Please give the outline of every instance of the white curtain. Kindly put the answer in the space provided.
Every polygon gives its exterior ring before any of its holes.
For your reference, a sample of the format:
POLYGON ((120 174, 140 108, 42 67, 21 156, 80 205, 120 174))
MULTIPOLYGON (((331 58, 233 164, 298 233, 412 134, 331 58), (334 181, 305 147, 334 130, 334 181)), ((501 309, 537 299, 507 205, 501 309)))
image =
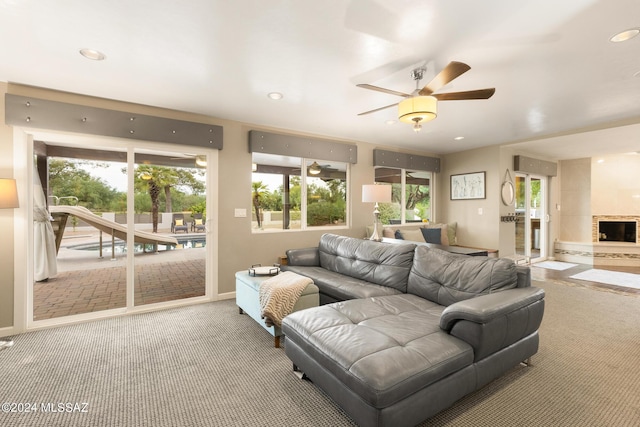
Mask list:
POLYGON ((34 272, 34 277, 35 281, 42 281, 57 276, 57 266, 55 236, 51 222, 52 218, 46 207, 46 197, 43 190, 37 170, 34 170, 34 272))

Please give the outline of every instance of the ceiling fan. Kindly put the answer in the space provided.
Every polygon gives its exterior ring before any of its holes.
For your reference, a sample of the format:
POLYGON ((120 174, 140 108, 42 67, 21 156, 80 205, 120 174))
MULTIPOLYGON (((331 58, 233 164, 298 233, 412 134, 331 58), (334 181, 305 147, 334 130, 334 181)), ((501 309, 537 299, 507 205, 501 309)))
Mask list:
POLYGON ((206 167, 207 163, 206 155, 200 155, 189 153, 183 153, 169 159, 174 160, 191 162, 195 162, 195 166, 202 167, 206 167))
POLYGON ((420 83, 427 68, 417 68, 412 71, 411 76, 416 82, 416 89, 410 94, 404 93, 367 84, 358 84, 357 86, 363 88, 394 95, 404 97, 402 101, 358 114, 359 116, 372 113, 398 105, 398 117, 400 121, 414 124, 414 129, 417 133, 422 127, 421 123, 434 119, 437 115, 437 101, 483 99, 489 99, 495 92, 495 88, 491 88, 459 92, 443 93, 433 93, 469 70, 470 66, 464 63, 452 61, 442 70, 426 85, 420 89, 420 83))
MULTIPOLYGON (((331 164, 327 164, 321 165, 317 163, 314 159, 313 163, 310 164, 307 169, 308 173, 313 176, 319 175, 321 172, 325 172, 336 171, 337 169, 331 167, 331 164)), ((298 171, 302 170, 299 168, 292 169, 296 171, 298 171)))

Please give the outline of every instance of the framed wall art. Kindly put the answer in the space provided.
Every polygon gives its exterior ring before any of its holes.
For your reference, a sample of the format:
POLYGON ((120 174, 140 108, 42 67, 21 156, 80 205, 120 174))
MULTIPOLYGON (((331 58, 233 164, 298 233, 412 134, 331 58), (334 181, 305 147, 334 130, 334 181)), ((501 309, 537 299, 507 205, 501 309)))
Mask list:
POLYGON ((486 199, 486 187, 485 180, 486 172, 474 172, 476 173, 459 174, 450 176, 451 181, 450 184, 450 200, 486 199))

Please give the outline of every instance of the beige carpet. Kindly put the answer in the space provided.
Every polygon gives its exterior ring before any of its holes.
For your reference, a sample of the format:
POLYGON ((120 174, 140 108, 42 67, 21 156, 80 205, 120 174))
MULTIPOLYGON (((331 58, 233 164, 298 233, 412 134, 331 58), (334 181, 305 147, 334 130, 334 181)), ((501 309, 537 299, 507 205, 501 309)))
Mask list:
POLYGON ((534 367, 530 368, 519 368, 480 391, 458 402, 455 406, 431 419, 427 426, 582 426, 588 427, 638 426, 640 418, 640 328, 640 295, 624 295, 556 282, 534 282, 535 286, 543 287, 546 292, 545 314, 540 332, 541 342, 539 353, 533 358, 534 367))
MULTIPOLYGON (((2 427, 39 426, 349 426, 354 425, 340 408, 310 382, 297 379, 283 350, 274 348, 272 337, 246 315, 240 315, 233 301, 223 301, 33 332, 14 337, 15 346, 0 352, 0 393, 3 402, 88 402, 88 413, 0 413, 2 427)), ((546 311, 541 330, 541 347, 532 367, 519 367, 424 423, 423 426, 572 426, 637 426, 640 416, 640 295, 626 295, 573 285, 535 282, 547 291, 546 311)))

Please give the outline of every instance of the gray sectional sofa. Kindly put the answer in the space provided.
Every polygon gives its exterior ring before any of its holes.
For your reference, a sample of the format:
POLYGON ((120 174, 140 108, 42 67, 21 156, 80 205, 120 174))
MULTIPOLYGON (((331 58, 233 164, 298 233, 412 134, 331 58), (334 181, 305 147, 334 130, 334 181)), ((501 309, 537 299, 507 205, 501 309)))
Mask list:
POLYGON ((284 319, 282 328, 286 337, 285 352, 296 367, 337 402, 360 426, 408 426, 417 424, 451 405, 462 397, 480 388, 532 356, 538 349, 538 329, 544 313, 544 290, 530 286, 530 275, 527 267, 517 266, 509 259, 461 256, 413 243, 391 244, 326 234, 321 237, 318 248, 295 249, 287 251, 288 265, 281 267, 312 278, 320 291, 321 306, 293 313, 284 319))

